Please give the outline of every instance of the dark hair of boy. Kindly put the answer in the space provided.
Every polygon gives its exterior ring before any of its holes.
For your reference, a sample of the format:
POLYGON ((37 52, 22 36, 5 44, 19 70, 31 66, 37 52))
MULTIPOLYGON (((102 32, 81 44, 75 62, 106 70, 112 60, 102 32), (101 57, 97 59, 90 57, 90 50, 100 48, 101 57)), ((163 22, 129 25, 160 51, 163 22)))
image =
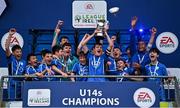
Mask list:
POLYGON ((110 36, 113 37, 111 36, 116 36, 117 38, 117 34, 115 33, 114 33, 110 36))
POLYGON ((98 42, 94 44, 93 49, 94 49, 96 45, 98 45, 103 46, 101 45, 103 44, 98 42))
POLYGON ((71 44, 69 43, 64 43, 62 47, 64 49, 65 46, 70 46, 71 48, 71 44))
POLYGON ((68 40, 70 39, 66 36, 62 36, 60 39, 60 43, 62 40, 63 39, 68 39, 68 40))
POLYGON ((87 58, 87 54, 86 54, 82 51, 80 51, 78 57, 82 57, 86 58, 86 63, 88 66, 89 60, 87 58))
POLYGON ((30 57, 35 56, 37 56, 33 53, 31 53, 27 55, 27 61, 30 61, 30 57))
POLYGON ((55 45, 52 49, 52 53, 55 54, 55 52, 60 52, 58 51, 62 49, 63 48, 58 45, 55 45))
POLYGON ((151 48, 149 52, 151 53, 152 52, 156 52, 159 56, 160 51, 156 48, 151 48))
POLYGON ((125 51, 130 50, 130 46, 127 46, 125 50, 125 51))
POLYGON ((115 46, 114 49, 117 49, 115 48, 122 50, 117 46, 115 46))
POLYGON ((148 44, 147 43, 144 39, 140 39, 139 38, 138 43, 140 42, 144 42, 144 44, 148 44))
POLYGON ((82 51, 79 52, 79 57, 85 57, 86 59, 86 54, 82 51))
POLYGON ((124 59, 120 58, 116 60, 116 64, 118 61, 123 61, 125 64, 126 62, 124 59))
POLYGON ((116 46, 112 49, 119 49, 120 51, 121 52, 122 52, 121 48, 117 46, 116 46))
POLYGON ((12 48, 12 52, 13 52, 18 49, 21 50, 23 49, 18 45, 14 45, 12 48))
POLYGON ((41 54, 44 58, 46 54, 51 54, 51 51, 50 51, 46 49, 44 50, 43 51, 42 49, 41 54))

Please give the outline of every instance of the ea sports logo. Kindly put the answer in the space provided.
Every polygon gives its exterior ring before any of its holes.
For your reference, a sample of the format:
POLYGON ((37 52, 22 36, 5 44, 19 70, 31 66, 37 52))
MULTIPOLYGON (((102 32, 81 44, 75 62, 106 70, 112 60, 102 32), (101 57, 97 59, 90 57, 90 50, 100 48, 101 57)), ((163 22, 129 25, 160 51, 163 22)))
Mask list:
MULTIPOLYGON (((10 50, 11 52, 11 48, 15 45, 20 45, 21 47, 22 48, 24 44, 24 41, 22 37, 19 33, 16 32, 11 38, 10 43, 10 50)), ((5 50, 5 43, 7 38, 8 40, 9 33, 7 33, 2 37, 1 41, 1 45, 4 50, 5 50)))
POLYGON ((133 97, 134 99, 135 104, 140 107, 144 107, 142 108, 146 107, 146 108, 150 107, 154 105, 155 101, 156 100, 155 95, 153 91, 147 88, 140 88, 136 90, 133 97))
POLYGON ((177 49, 178 45, 178 40, 175 34, 174 34, 170 32, 164 32, 162 33, 157 37, 156 41, 156 45, 159 50, 163 53, 168 54, 172 53, 177 49))
POLYGON ((94 6, 95 7, 93 3, 85 3, 84 7, 86 11, 90 11, 94 10, 94 6))

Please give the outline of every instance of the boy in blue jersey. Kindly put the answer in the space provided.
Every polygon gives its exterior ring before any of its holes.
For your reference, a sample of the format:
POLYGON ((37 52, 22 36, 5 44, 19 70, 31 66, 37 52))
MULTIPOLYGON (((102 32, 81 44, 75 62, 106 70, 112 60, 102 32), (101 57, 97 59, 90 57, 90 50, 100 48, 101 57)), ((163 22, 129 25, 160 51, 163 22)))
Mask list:
MULTIPOLYGON (((52 63, 51 65, 52 61, 52 56, 51 51, 47 50, 44 50, 40 53, 42 54, 42 58, 43 58, 42 62, 39 66, 39 71, 45 76, 54 76, 55 74, 55 73, 52 69, 52 63)), ((43 78, 40 80, 47 81, 52 81, 57 79, 54 78, 43 78)))
MULTIPOLYGON (((128 73, 131 73, 129 68, 126 66, 126 62, 122 59, 119 59, 115 62, 117 62, 117 70, 115 71, 111 71, 110 74, 113 75, 126 76, 130 74, 128 73)), ((119 77, 121 78, 116 78, 116 81, 120 82, 129 80, 127 78, 123 78, 119 77)))
MULTIPOLYGON (((80 52, 79 53, 79 62, 78 62, 74 64, 72 72, 74 72, 70 75, 75 75, 73 74, 83 76, 85 75, 88 75, 88 71, 89 73, 88 69, 89 71, 88 62, 89 61, 87 61, 85 53, 82 51, 80 52)), ((76 81, 87 81, 88 78, 76 78, 76 81)), ((75 81, 73 77, 72 80, 73 81, 75 81)))
POLYGON ((145 73, 144 74, 145 70, 145 65, 146 65, 151 62, 150 61, 148 54, 149 54, 149 50, 150 50, 154 41, 155 35, 157 31, 156 28, 153 27, 151 30, 151 37, 147 46, 146 48, 146 44, 145 41, 141 40, 138 42, 138 52, 133 55, 132 60, 132 65, 135 70, 134 74, 137 75, 144 75, 145 73))
MULTIPOLYGON (((22 58, 22 48, 18 45, 14 45, 11 50, 12 50, 12 54, 11 52, 9 46, 10 48, 11 40, 13 36, 16 32, 16 29, 10 29, 8 38, 6 40, 5 47, 6 55, 8 63, 9 76, 10 75, 23 75, 25 71, 26 63, 22 58)), ((21 78, 9 78, 8 91, 8 96, 9 96, 8 98, 12 100, 21 98, 21 83, 23 79, 21 78)))
POLYGON ((41 74, 38 68, 38 63, 36 55, 32 53, 31 53, 29 54, 28 54, 27 58, 28 66, 27 64, 25 74, 26 80, 30 81, 34 80, 32 81, 38 80, 38 78, 29 78, 29 76, 37 76, 41 78, 44 76, 42 73, 41 74))
MULTIPOLYGON (((107 49, 105 54, 103 53, 102 44, 100 43, 95 43, 94 47, 93 45, 93 49, 92 53, 88 52, 88 53, 87 57, 88 55, 89 67, 89 75, 105 75, 104 64, 108 56, 110 56, 111 50, 113 46, 113 44, 108 34, 107 35, 107 31, 105 28, 104 33, 108 41, 109 45, 107 49)), ((95 34, 98 33, 98 30, 95 30, 93 34, 87 37, 81 44, 83 44, 80 46, 84 46, 92 37, 94 37, 95 34)), ((92 82, 96 81, 103 82, 101 81, 106 81, 106 79, 104 78, 88 78, 88 81, 92 82)), ((86 51, 85 53, 87 53, 86 51)))
POLYGON ((137 75, 141 75, 146 73, 144 73, 145 69, 144 68, 146 64, 150 63, 150 60, 148 56, 148 53, 151 48, 154 41, 155 35, 157 31, 156 28, 153 27, 151 30, 151 36, 147 46, 146 48, 146 43, 142 39, 136 39, 136 33, 137 35, 135 28, 136 24, 138 20, 138 17, 134 16, 133 18, 132 16, 131 23, 131 27, 130 34, 131 32, 130 43, 130 52, 131 56, 128 57, 131 57, 130 67, 132 64, 133 70, 134 68, 134 73, 132 74, 137 75), (138 40, 138 50, 137 52, 136 45, 136 41, 138 40))
POLYGON ((122 52, 120 48, 118 47, 114 47, 112 51, 114 51, 110 54, 112 55, 108 57, 106 65, 106 70, 107 72, 112 71, 116 71, 117 66, 115 65, 117 64, 116 61, 120 59, 123 59, 122 55, 121 57, 122 53, 122 52))
POLYGON ((57 45, 55 45, 52 49, 53 56, 52 65, 52 69, 55 73, 55 75, 61 75, 65 77, 69 76, 66 74, 68 73, 63 72, 62 69, 62 65, 63 65, 61 57, 63 56, 63 54, 62 47, 61 47, 57 45))
MULTIPOLYGON (((159 54, 159 50, 156 48, 152 48, 150 51, 149 58, 150 56, 151 63, 146 65, 145 67, 146 73, 146 75, 151 76, 168 76, 166 68, 166 66, 158 61, 159 54)), ((159 90, 160 96, 161 101, 165 101, 166 100, 164 90, 162 83, 162 79, 160 78, 149 78, 146 80, 151 81, 156 81, 160 86, 159 90)))
POLYGON ((110 71, 116 71, 116 62, 115 61, 119 59, 123 59, 122 58, 121 54, 122 56, 122 52, 120 48, 118 47, 114 47, 112 50, 111 56, 109 56, 107 60, 108 60, 106 67, 107 65, 107 69, 105 70, 110 71))

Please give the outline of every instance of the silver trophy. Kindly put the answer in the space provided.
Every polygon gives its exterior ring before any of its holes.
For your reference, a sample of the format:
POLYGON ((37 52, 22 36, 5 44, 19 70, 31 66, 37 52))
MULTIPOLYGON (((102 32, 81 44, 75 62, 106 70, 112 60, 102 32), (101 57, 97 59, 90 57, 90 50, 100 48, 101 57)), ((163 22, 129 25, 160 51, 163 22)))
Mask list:
POLYGON ((103 44, 103 39, 105 38, 104 35, 105 37, 104 33, 104 29, 108 29, 109 27, 109 22, 104 20, 97 20, 97 27, 96 28, 98 31, 95 37, 96 42, 98 42, 103 44))
POLYGON ((104 35, 103 30, 104 32, 105 20, 98 20, 97 23, 97 30, 99 31, 96 35, 96 36, 100 36, 103 37, 104 35))

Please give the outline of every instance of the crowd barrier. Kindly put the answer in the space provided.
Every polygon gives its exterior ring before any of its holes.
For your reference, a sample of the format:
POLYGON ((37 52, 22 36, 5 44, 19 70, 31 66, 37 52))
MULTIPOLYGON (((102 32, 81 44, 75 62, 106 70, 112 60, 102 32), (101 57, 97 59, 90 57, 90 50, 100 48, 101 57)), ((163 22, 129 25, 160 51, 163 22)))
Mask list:
MULTIPOLYGON (((81 107, 89 107, 93 106, 98 107, 152 107, 159 107, 160 98, 159 87, 161 86, 165 87, 166 101, 174 101, 176 107, 180 107, 180 91, 178 82, 176 77, 156 76, 153 77, 149 76, 117 76, 113 75, 91 76, 79 76, 75 75, 73 76, 69 76, 65 78, 62 76, 58 75, 56 76, 52 76, 46 77, 49 79, 54 78, 65 79, 74 77, 75 78, 132 78, 160 78, 163 83, 159 83, 152 81, 126 81, 118 82, 114 81, 96 82, 72 82, 67 80, 49 81, 51 80, 43 81, 26 81, 24 76, 2 76, 1 81, 0 102, 2 107, 4 102, 13 101, 23 101, 23 107, 81 107), (12 85, 14 85, 14 90, 12 89, 12 85), (12 79, 17 81, 12 81, 12 79)), ((29 78, 36 78, 38 77, 32 76, 29 78)))

